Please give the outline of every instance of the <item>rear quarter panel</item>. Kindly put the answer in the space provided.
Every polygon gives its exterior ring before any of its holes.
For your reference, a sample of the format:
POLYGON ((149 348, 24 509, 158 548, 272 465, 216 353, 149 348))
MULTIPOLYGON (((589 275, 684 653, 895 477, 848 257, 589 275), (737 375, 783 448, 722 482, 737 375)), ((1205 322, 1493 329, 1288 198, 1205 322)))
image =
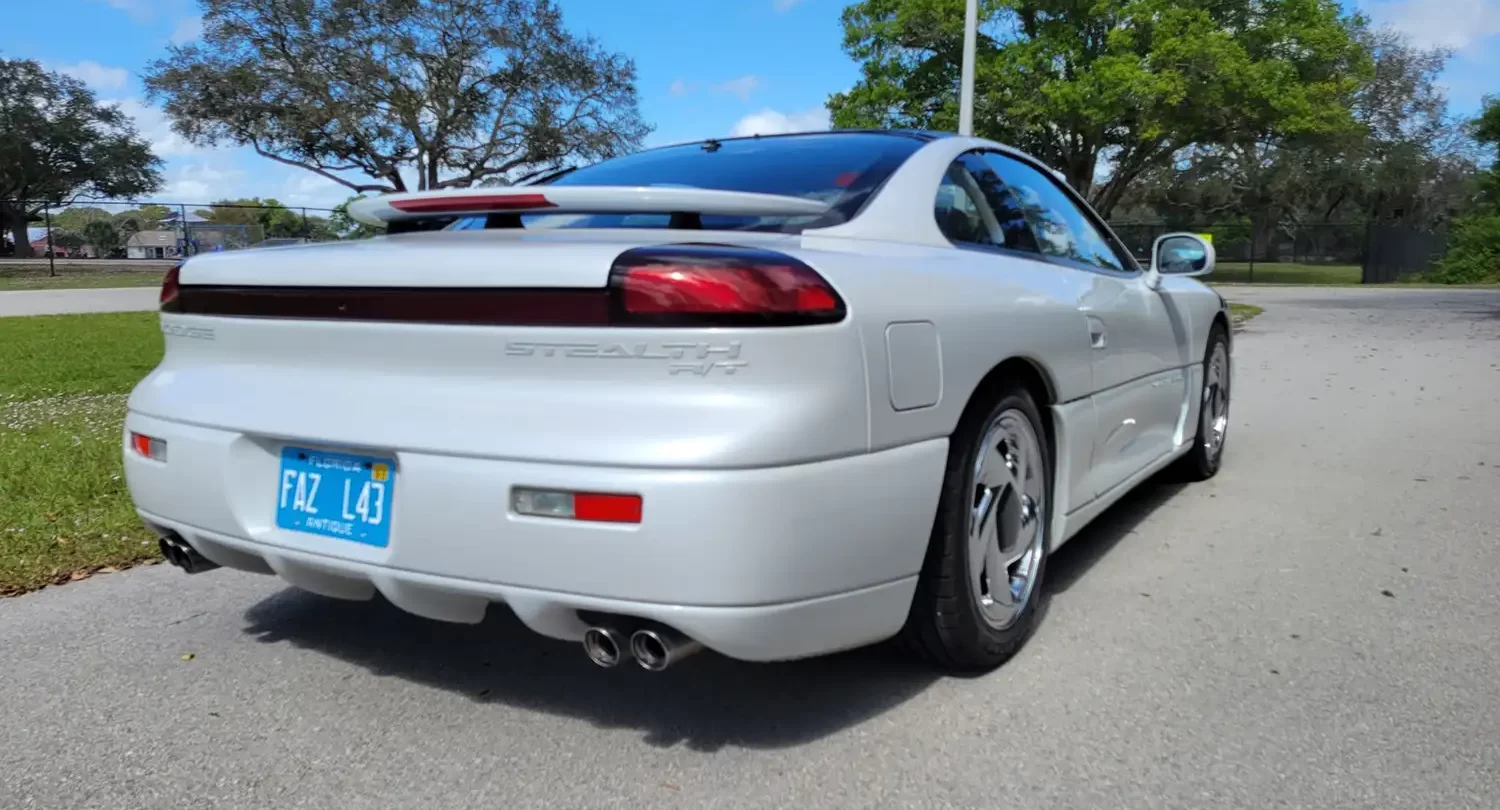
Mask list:
MULTIPOLYGON (((997 365, 1013 357, 1032 362, 1047 382, 1053 403, 1082 399, 1091 393, 1092 371, 1087 326, 1078 308, 1079 297, 1087 292, 1088 275, 1039 262, 965 250, 809 236, 799 256, 822 272, 847 300, 852 327, 860 333, 869 388, 869 445, 874 450, 951 435, 977 386, 997 365), (895 405, 908 396, 891 379, 893 364, 887 334, 892 324, 931 323, 937 334, 935 363, 939 365, 940 393, 933 405, 898 410, 895 405)), ((913 362, 910 356, 896 358, 895 367, 913 362)))

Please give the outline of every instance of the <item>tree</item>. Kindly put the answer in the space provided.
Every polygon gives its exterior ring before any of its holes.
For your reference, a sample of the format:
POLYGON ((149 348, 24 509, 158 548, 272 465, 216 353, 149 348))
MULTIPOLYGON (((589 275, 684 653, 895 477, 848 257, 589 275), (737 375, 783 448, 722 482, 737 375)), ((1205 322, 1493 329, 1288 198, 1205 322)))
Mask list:
POLYGON ((329 222, 330 231, 339 238, 346 239, 357 239, 368 238, 386 233, 384 229, 361 222, 352 218, 348 211, 349 205, 358 199, 362 199, 362 195, 357 195, 336 206, 329 222))
POLYGON ((87 222, 83 227, 81 233, 86 243, 92 245, 99 258, 109 258, 123 252, 124 243, 120 231, 111 219, 97 219, 87 222))
MULTIPOLYGON (((1366 64, 1363 51, 1350 39, 1334 0, 1036 0, 980 0, 981 29, 976 57, 975 134, 1017 145, 1057 169, 1107 217, 1141 173, 1170 163, 1175 153, 1194 144, 1252 142, 1340 130, 1352 125, 1348 106, 1366 64)), ((851 90, 829 97, 834 125, 952 129, 956 123, 965 0, 863 0, 844 10, 845 50, 861 64, 862 78, 851 90)))
POLYGON ((131 119, 116 106, 97 103, 94 94, 79 80, 44 70, 35 60, 0 60, 0 162, 0 224, 11 233, 19 258, 32 255, 26 236, 27 222, 42 210, 42 200, 55 206, 68 205, 82 196, 130 197, 155 191, 161 185, 160 160, 152 154, 148 143, 138 136, 131 119))
POLYGON ((151 98, 163 99, 174 129, 195 144, 242 144, 271 159, 314 172, 358 192, 406 191, 404 170, 415 175, 418 190, 496 183, 524 171, 613 156, 635 149, 649 129, 639 117, 633 62, 588 38, 570 35, 553 0, 298 0, 202 0, 204 27, 202 43, 171 47, 169 57, 152 63, 143 76, 151 98), (365 179, 350 180, 343 173, 361 173, 365 179))
POLYGON ((1500 283, 1500 98, 1491 96, 1484 99, 1481 114, 1470 122, 1469 128, 1475 140, 1492 153, 1490 166, 1479 179, 1479 189, 1474 210, 1454 223, 1446 254, 1436 262, 1427 279, 1442 283, 1500 283))
POLYGON ((1445 50, 1415 48, 1406 37, 1390 29, 1370 29, 1362 17, 1345 20, 1351 38, 1368 53, 1372 69, 1362 75, 1351 104, 1355 127, 1282 139, 1198 145, 1178 154, 1173 164, 1147 172, 1130 195, 1131 208, 1154 211, 1175 225, 1242 222, 1247 236, 1254 225, 1252 249, 1257 258, 1276 259, 1275 247, 1287 237, 1339 239, 1348 244, 1359 240, 1366 220, 1399 220, 1415 226, 1436 226, 1467 205, 1476 169, 1464 128, 1448 114, 1447 100, 1438 79, 1450 55, 1445 50), (1358 223, 1342 230, 1332 226, 1345 223, 1358 223))
POLYGON ((171 209, 160 205, 148 204, 136 209, 128 210, 115 215, 114 221, 124 241, 128 241, 134 234, 143 231, 159 230, 162 223, 172 215, 171 209))
POLYGON ((112 220, 112 216, 108 212, 101 208, 89 206, 72 206, 59 211, 55 210, 51 212, 51 218, 54 228, 82 233, 88 223, 99 220, 112 220))

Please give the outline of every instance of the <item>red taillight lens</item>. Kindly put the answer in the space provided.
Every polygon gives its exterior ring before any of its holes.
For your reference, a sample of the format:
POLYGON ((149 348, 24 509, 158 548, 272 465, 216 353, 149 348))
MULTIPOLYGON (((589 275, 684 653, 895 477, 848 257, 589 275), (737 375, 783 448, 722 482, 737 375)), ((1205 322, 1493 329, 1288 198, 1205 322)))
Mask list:
POLYGON ((163 280, 159 298, 161 311, 174 311, 180 292, 180 265, 174 265, 166 274, 163 280))
POLYGON ((139 455, 159 461, 165 462, 167 453, 167 441, 134 432, 129 432, 129 440, 131 449, 139 455))
POLYGON ((619 256, 614 266, 610 283, 616 298, 616 318, 628 322, 696 323, 706 325, 788 325, 838 322, 846 313, 840 297, 816 271, 794 258, 770 251, 726 246, 682 245, 636 249, 619 256))
POLYGON ((530 488, 518 488, 512 491, 512 508, 515 513, 526 516, 595 522, 638 524, 642 522, 643 500, 640 495, 575 492, 564 490, 549 490, 530 488))

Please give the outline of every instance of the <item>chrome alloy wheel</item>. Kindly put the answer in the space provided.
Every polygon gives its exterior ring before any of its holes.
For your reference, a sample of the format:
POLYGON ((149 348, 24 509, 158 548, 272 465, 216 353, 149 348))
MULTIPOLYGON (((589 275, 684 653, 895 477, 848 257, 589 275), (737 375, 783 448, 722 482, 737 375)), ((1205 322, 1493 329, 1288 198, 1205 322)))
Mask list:
POLYGON ((1015 623, 1031 597, 1045 547, 1046 484, 1043 451, 1036 428, 1022 411, 1012 408, 1000 413, 984 431, 974 467, 974 497, 967 524, 967 558, 971 589, 986 622, 996 629, 1004 629, 1015 623))
POLYGON ((1201 411, 1202 427, 1201 434, 1203 438, 1205 454, 1212 461, 1221 452, 1227 432, 1230 390, 1229 360, 1226 345, 1221 341, 1215 344, 1206 371, 1201 411))

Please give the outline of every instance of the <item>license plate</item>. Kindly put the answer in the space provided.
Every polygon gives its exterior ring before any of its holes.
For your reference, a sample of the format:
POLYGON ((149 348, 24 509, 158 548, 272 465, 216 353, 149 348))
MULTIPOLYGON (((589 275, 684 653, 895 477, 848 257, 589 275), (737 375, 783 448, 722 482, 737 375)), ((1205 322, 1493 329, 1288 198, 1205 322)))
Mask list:
POLYGON ((281 452, 276 521, 278 528, 352 541, 378 547, 387 547, 395 480, 394 464, 390 459, 339 453, 287 446, 281 452))

